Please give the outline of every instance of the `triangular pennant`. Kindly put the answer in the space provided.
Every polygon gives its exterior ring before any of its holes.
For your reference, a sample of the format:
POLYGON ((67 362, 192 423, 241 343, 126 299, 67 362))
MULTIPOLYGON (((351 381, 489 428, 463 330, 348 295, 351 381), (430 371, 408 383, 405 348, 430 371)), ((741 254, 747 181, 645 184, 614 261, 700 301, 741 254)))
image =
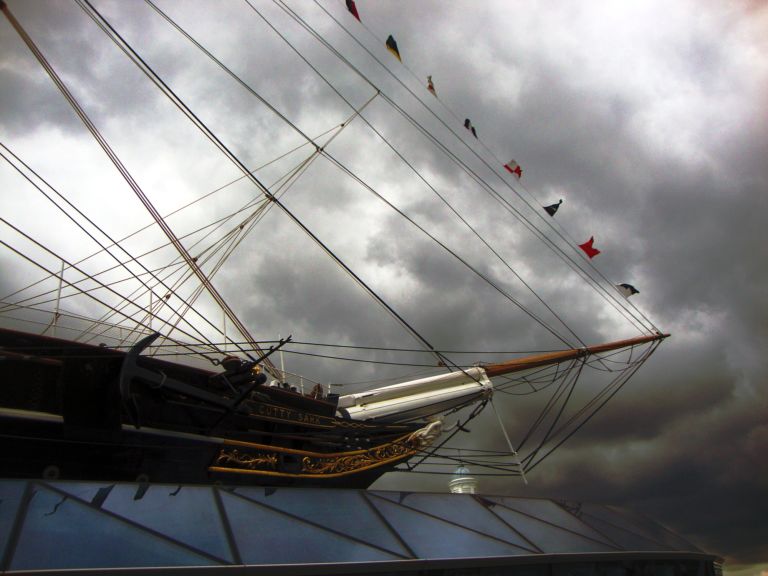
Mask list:
POLYGON ((389 35, 386 41, 386 47, 398 60, 402 62, 401 58, 397 44, 392 35, 389 35))
POLYGON ((546 206, 544 206, 544 210, 552 217, 555 215, 563 201, 561 198, 558 203, 553 204, 546 206))
POLYGON ((511 160, 503 167, 509 172, 518 178, 518 181, 522 176, 522 169, 519 165, 515 160, 511 160))
POLYGON ((579 249, 580 247, 590 259, 599 254, 601 251, 593 247, 594 239, 592 235, 589 240, 584 243, 579 245, 579 249))
POLYGON ((627 298, 640 292, 633 286, 629 284, 625 283, 620 284, 616 285, 617 289, 627 298))
POLYGON ((431 75, 427 77, 427 88, 436 98, 436 91, 432 80, 432 76, 431 75))
POLYGON ((354 0, 346 0, 346 5, 349 12, 359 21, 360 21, 360 17, 355 4, 354 0))

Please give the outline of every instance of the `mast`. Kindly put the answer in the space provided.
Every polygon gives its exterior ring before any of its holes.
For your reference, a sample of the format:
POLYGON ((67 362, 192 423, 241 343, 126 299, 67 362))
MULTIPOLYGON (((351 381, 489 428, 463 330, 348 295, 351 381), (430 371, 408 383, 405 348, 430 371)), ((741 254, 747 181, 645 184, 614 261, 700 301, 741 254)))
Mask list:
POLYGON ((651 335, 622 340, 580 348, 566 350, 530 356, 500 363, 485 365, 483 367, 488 377, 493 377, 538 367, 554 364, 595 354, 615 350, 662 340, 670 335, 668 334, 656 333, 651 335))
MULTIPOLYGON (((211 284, 210 280, 197 263, 197 259, 193 258, 133 178, 106 141, 99 133, 95 126, 63 82, 49 64, 42 53, 31 38, 10 11, 5 1, 0 0, 0 10, 40 63, 110 159, 166 236, 182 257, 187 265, 237 329, 258 354, 264 356, 263 350, 255 343, 255 339, 229 306, 215 287, 211 284)), ((265 359, 264 363, 267 370, 275 376, 279 373, 270 360, 265 359)), ((248 353, 241 346, 241 351, 248 353)))

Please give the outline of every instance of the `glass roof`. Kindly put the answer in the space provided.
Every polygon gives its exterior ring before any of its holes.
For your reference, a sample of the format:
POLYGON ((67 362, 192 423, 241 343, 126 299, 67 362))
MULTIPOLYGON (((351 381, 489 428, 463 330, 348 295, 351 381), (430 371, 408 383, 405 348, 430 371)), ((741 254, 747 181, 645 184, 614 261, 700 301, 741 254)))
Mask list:
POLYGON ((619 508, 540 499, 472 495, 293 488, 236 487, 184 485, 8 480, 0 480, 0 571, 87 568, 345 563, 462 558, 539 556, 543 554, 583 554, 597 552, 675 551, 702 553, 683 538, 648 519, 619 508))

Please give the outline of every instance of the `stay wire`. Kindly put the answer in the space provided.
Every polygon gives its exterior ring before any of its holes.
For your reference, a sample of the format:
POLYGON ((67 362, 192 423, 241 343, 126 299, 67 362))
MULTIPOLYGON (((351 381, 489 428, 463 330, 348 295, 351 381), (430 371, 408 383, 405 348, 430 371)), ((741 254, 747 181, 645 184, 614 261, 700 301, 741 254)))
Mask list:
MULTIPOLYGON (((0 216, 0 221, 20 235, 37 246, 41 249, 59 260, 69 264, 65 259, 30 236, 0 216)), ((39 267, 44 271, 53 274, 50 270, 41 264, 41 263, 2 240, 0 240, 0 243, 29 262, 39 267)), ((140 324, 133 316, 120 312, 120 315, 141 327, 149 330, 148 326, 140 324)), ((93 295, 88 293, 86 295, 101 305, 108 308, 113 308, 111 305, 93 295)), ((120 294, 102 284, 103 288, 120 298, 120 294)), ((79 273, 87 276, 87 273, 70 264, 70 267, 79 273)), ((182 330, 178 331, 195 341, 194 336, 182 330)), ((147 311, 144 307, 134 303, 135 307, 140 310, 147 311)), ((67 280, 63 278, 63 283, 72 284, 67 280)), ((211 352, 217 352, 219 351, 212 347, 211 352)), ((189 346, 179 343, 180 346, 187 347, 189 346)), ((94 279, 94 282, 101 284, 99 281, 94 279)), ((206 358, 211 359, 204 354, 203 354, 206 358)))
POLYGON ((410 471, 418 466, 428 457, 441 447, 452 438, 460 431, 466 431, 464 427, 480 413, 485 407, 488 401, 487 397, 485 400, 477 405, 468 416, 463 423, 457 422, 454 430, 450 432, 448 436, 444 439, 436 446, 432 448, 415 464, 411 466, 410 463, 407 463, 410 471))
MULTIPOLYGON (((450 151, 406 112, 389 98, 383 91, 382 97, 387 101, 406 118, 417 126, 460 166, 478 181, 483 183, 487 190, 505 204, 521 222, 525 223, 529 230, 550 246, 553 251, 566 261, 573 270, 590 278, 587 272, 559 247, 544 235, 521 213, 496 192, 483 178, 478 175, 450 151)), ((507 187, 536 214, 543 219, 540 210, 536 210, 500 175, 498 170, 491 166, 449 126, 416 94, 398 78, 396 74, 355 37, 351 32, 332 15, 316 0, 316 4, 343 30, 405 89, 476 157, 488 168, 499 177, 503 184, 507 187)), ((592 280, 595 289, 618 310, 624 310, 625 318, 627 313, 624 302, 619 301, 613 290, 609 292, 596 281, 592 280)), ((317 33, 313 28, 312 33, 335 54, 371 86, 376 87, 369 79, 317 33)), ((552 223, 543 220, 548 227, 552 228, 552 223)), ((575 250, 571 242, 567 245, 575 250)))
POLYGON ((569 378, 571 387, 575 384, 578 375, 577 373, 576 378, 572 378, 573 371, 579 359, 571 361, 564 375, 549 399, 527 431, 520 442, 518 442, 518 450, 522 450, 526 443, 531 439, 538 429, 543 423, 565 393, 569 386, 569 378))
MULTIPOLYGON (((121 245, 115 245, 130 259, 125 262, 121 260, 107 248, 76 219, 48 195, 45 191, 17 166, 11 162, 1 150, 0 155, 23 177, 52 204, 67 217, 85 234, 105 252, 137 280, 148 289, 147 284, 126 265, 132 262, 138 265, 147 274, 158 280, 149 269, 121 245)), ((4 144, 0 141, 0 146, 5 150, 20 164, 53 192, 83 219, 114 244, 114 240, 101 228, 51 185, 4 144)), ((205 339, 204 335, 193 325, 188 322, 189 328, 198 333, 201 339, 205 339)), ((175 294, 180 300, 185 301, 179 295, 175 294)), ((199 315, 204 319, 204 315, 199 315)))
MULTIPOLYGON (((264 204, 260 204, 256 210, 220 240, 215 250, 211 252, 203 263, 204 264, 216 254, 220 249, 224 248, 223 254, 218 259, 208 274, 208 278, 212 279, 242 241, 274 205, 265 199, 264 204)), ((285 177, 275 193, 279 197, 286 193, 301 175, 306 171, 313 159, 317 157, 317 152, 315 152, 305 159, 285 177)), ((203 286, 198 286, 189 301, 193 304, 203 291, 203 286)), ((184 277, 178 282, 185 282, 184 277)))
MULTIPOLYGON (((547 443, 553 431, 563 414, 565 409, 568 405, 582 370, 585 364, 585 359, 581 359, 581 361, 577 360, 578 366, 569 376, 571 383, 565 387, 565 398, 561 403, 560 407, 555 416, 552 420, 546 432, 536 448, 521 461, 525 470, 527 463, 531 461, 545 444, 547 443)), ((568 379, 567 377, 563 382, 565 383, 568 379)), ((561 392, 560 396, 564 396, 561 392)))
MULTIPOLYGON (((227 242, 231 242, 233 237, 248 223, 249 219, 253 219, 251 224, 247 231, 243 232, 241 238, 245 236, 250 230, 266 213, 272 205, 266 198, 250 200, 240 208, 211 223, 180 237, 184 239, 190 237, 208 228, 211 228, 205 235, 190 246, 190 251, 229 221, 239 214, 255 207, 255 211, 221 238, 198 254, 196 258, 201 261, 201 265, 205 265, 214 254, 227 242)), ((189 270, 175 283, 174 287, 182 285, 194 275, 189 270)), ((186 264, 178 254, 176 258, 169 266, 178 266, 186 264)), ((170 241, 160 247, 147 252, 142 257, 154 251, 170 246, 170 241)), ((202 291, 202 286, 200 285, 196 288, 194 298, 197 298, 202 291)), ((291 175, 287 174, 277 180, 276 184, 291 175)), ((172 270, 167 276, 168 278, 177 272, 172 270)), ((221 345, 226 346, 227 342, 234 343, 231 339, 221 345)), ((138 291, 134 291, 129 297, 135 296, 138 291)), ((247 342, 243 342, 239 345, 247 345, 247 342)), ((306 160, 299 165, 303 164, 306 160)))
MULTIPOLYGON (((0 314, 8 307, 19 306, 24 306, 26 302, 58 292, 55 288, 50 290, 37 293, 11 304, 6 302, 4 306, 0 305, 0 314)), ((215 226, 228 219, 241 210, 231 214, 180 237, 184 239, 194 235, 207 228, 215 226)), ((150 271, 157 274, 170 269, 186 265, 182 260, 153 269, 150 271)), ((114 280, 105 285, 114 286, 135 279, 135 276, 144 276, 146 273, 139 273, 114 280)), ((38 285, 51 277, 46 277, 33 283, 10 294, 3 301, 38 285)), ((166 242, 139 255, 135 258, 142 258, 170 246, 170 242, 166 242)), ((122 267, 119 264, 103 269, 91 275, 94 279, 122 267)), ((98 251, 76 262, 76 266, 81 264, 102 252, 98 251)), ((57 298, 52 298, 48 300, 39 301, 34 304, 38 305, 53 302, 57 298)), ((128 303, 136 294, 136 290, 125 298, 128 303)), ((76 285, 81 282, 85 282, 87 277, 72 283, 76 285)), ((75 294, 60 296, 65 299, 75 294)), ((247 345, 247 342, 241 342, 240 345, 247 345)), ((68 271, 69 267, 65 267, 64 272, 68 271)), ((177 272, 171 271, 169 276, 177 272)), ((118 239, 118 243, 123 242, 118 239)), ((57 273, 54 277, 58 277, 57 273)), ((218 346, 221 344, 213 344, 218 346)))
MULTIPOLYGON (((103 136, 93 123, 33 41, 6 7, 3 12, 67 100, 118 171, 147 209, 154 217, 158 225, 174 244, 177 249, 182 254, 190 267, 194 269, 201 282, 205 283, 211 295, 231 319, 245 337, 252 340, 245 327, 241 325, 227 304, 223 300, 218 292, 206 280, 201 271, 197 268, 189 255, 159 214, 103 136)), ((268 359, 263 362, 268 370, 272 366, 268 359)), ((84 9, 84 5, 81 0, 76 0, 79 6, 84 9)))
POLYGON ((577 426, 572 430, 553 447, 538 460, 526 467, 526 471, 530 471, 556 450, 579 430, 611 399, 616 395, 637 371, 640 367, 653 353, 661 343, 657 341, 652 343, 644 357, 643 361, 638 363, 633 366, 629 370, 618 377, 622 377, 624 379, 609 396, 591 413, 577 426))
MULTIPOLYGON (((489 183, 470 168, 410 115, 383 92, 383 99, 420 131, 462 169, 521 222, 532 234, 544 242, 580 276, 589 282, 595 283, 594 288, 621 314, 637 328, 642 332, 646 329, 637 324, 633 318, 625 310, 618 306, 611 298, 616 299, 616 295, 608 292, 591 278, 588 273, 550 239, 539 230, 518 210, 497 192, 489 183)), ((439 117, 431 110, 427 104, 407 86, 377 57, 366 47, 345 27, 321 5, 315 0, 319 7, 404 88, 418 101, 465 146, 491 170, 498 175, 496 171, 483 159, 439 117)), ((376 87, 369 79, 318 33, 302 20, 305 29, 369 84, 376 87)), ((523 280, 519 278, 537 298, 567 328, 561 317, 529 286, 523 280)), ((503 183, 509 187, 508 183, 502 179, 503 183)))
MULTIPOLYGON (((163 218, 167 220, 172 216, 223 190, 241 180, 246 179, 243 175, 227 183, 222 185, 211 191, 164 215, 163 218)), ((310 142, 304 142, 273 159, 253 169, 254 173, 282 159, 308 145, 310 142)), ((116 241, 115 244, 123 243, 127 240, 155 226, 154 221, 116 241)), ((0 300, 6 300, 45 281, 50 278, 43 278, 11 293, 0 300)), ((80 264, 102 253, 101 249, 75 262, 75 264, 80 264)), ((216 224, 218 221, 212 223, 204 226, 182 237, 185 238, 216 224)), ((324 136, 338 127, 334 126, 316 137, 318 139, 324 136)), ((154 251, 171 245, 170 241, 153 250, 154 251)), ((152 251, 145 253, 139 257, 145 256, 152 251)), ((111 248, 114 244, 111 244, 107 246, 111 248)))
MULTIPOLYGON (((465 260, 393 204, 387 200, 371 186, 366 183, 344 164, 324 149, 322 153, 334 164, 414 226, 483 280, 495 289, 527 315, 538 323, 563 343, 570 345, 568 341, 543 320, 534 314, 487 276, 482 274, 465 260)), ((578 336, 525 281, 517 272, 463 216, 429 182, 378 129, 373 126, 364 116, 360 117, 365 123, 396 155, 448 208, 489 250, 560 322, 578 341, 578 336)), ((282 34, 249 1, 245 0, 248 4, 283 41, 350 107, 354 107, 319 70, 282 34)), ((285 3, 279 2, 281 6, 290 16, 301 19, 285 3)), ((343 59, 341 55, 331 48, 336 56, 343 59)), ((315 36, 325 46, 324 40, 315 36)), ((303 20, 299 24, 304 25, 303 20)), ((314 31, 308 31, 314 35, 314 31)))
POLYGON ((613 381, 606 386, 600 391, 588 402, 579 410, 566 421, 553 433, 553 437, 558 436, 569 426, 591 410, 594 405, 599 404, 602 398, 610 394, 612 389, 616 386, 616 383, 621 381, 629 370, 637 370, 645 362, 646 356, 641 354, 641 357, 633 362, 627 364, 627 368, 619 373, 613 381))
MULTIPOLYGON (((241 213, 255 207, 255 211, 239 224, 215 243, 204 250, 195 257, 204 266, 225 242, 230 242, 230 247, 220 258, 208 278, 212 278, 239 243, 245 238, 259 220, 268 212, 272 205, 265 197, 258 201, 254 199, 248 202, 242 207, 219 220, 181 237, 183 239, 207 228, 211 228, 203 237, 189 247, 190 251, 230 220, 241 213), (251 222, 246 230, 243 229, 250 220, 251 222), (202 257, 207 251, 209 256, 202 257), (237 240, 238 232, 241 237, 237 240), (265 202, 267 206, 264 210, 265 202)), ((175 283, 173 287, 179 287, 194 276, 190 270, 175 283)), ((199 284, 190 300, 190 304, 195 301, 205 288, 199 284)), ((242 176, 216 190, 222 189, 246 177, 242 176)), ((171 265, 177 265, 184 260, 178 255, 171 265)), ((334 127, 318 136, 322 137, 340 127, 334 127)), ((303 160, 293 171, 297 170, 306 164, 307 160, 303 160)), ((290 173, 279 178, 277 182, 292 177, 290 173)), ((255 172, 277 160, 273 160, 254 170, 255 172)), ((302 145, 288 152, 294 152, 306 144, 302 145)), ((161 248, 171 245, 166 242, 161 248)), ((282 159, 287 153, 280 156, 282 159)), ((233 342, 229 338, 227 342, 233 342)))
MULTIPOLYGON (((252 174, 218 137, 203 123, 175 93, 133 49, 122 37, 91 4, 88 0, 75 0, 82 6, 87 5, 91 11, 86 11, 108 35, 129 57, 161 90, 229 160, 235 164, 262 193, 273 202, 330 257, 354 280, 368 293, 417 340, 431 350, 436 350, 424 337, 387 303, 366 283, 356 274, 291 211, 281 201, 271 194, 256 176, 252 174)), ((451 361, 435 352, 437 359, 447 364, 451 361)))

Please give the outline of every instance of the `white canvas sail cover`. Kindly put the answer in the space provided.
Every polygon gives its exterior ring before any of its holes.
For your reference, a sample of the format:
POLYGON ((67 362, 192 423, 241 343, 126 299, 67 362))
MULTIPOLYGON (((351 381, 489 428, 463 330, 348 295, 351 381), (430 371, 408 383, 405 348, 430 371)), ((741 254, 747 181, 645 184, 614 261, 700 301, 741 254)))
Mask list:
POLYGON ((341 396, 338 401, 339 415, 357 420, 380 420, 390 422, 405 422, 447 412, 455 408, 492 395, 492 384, 482 367, 474 367, 467 370, 423 378, 363 392, 341 396))

